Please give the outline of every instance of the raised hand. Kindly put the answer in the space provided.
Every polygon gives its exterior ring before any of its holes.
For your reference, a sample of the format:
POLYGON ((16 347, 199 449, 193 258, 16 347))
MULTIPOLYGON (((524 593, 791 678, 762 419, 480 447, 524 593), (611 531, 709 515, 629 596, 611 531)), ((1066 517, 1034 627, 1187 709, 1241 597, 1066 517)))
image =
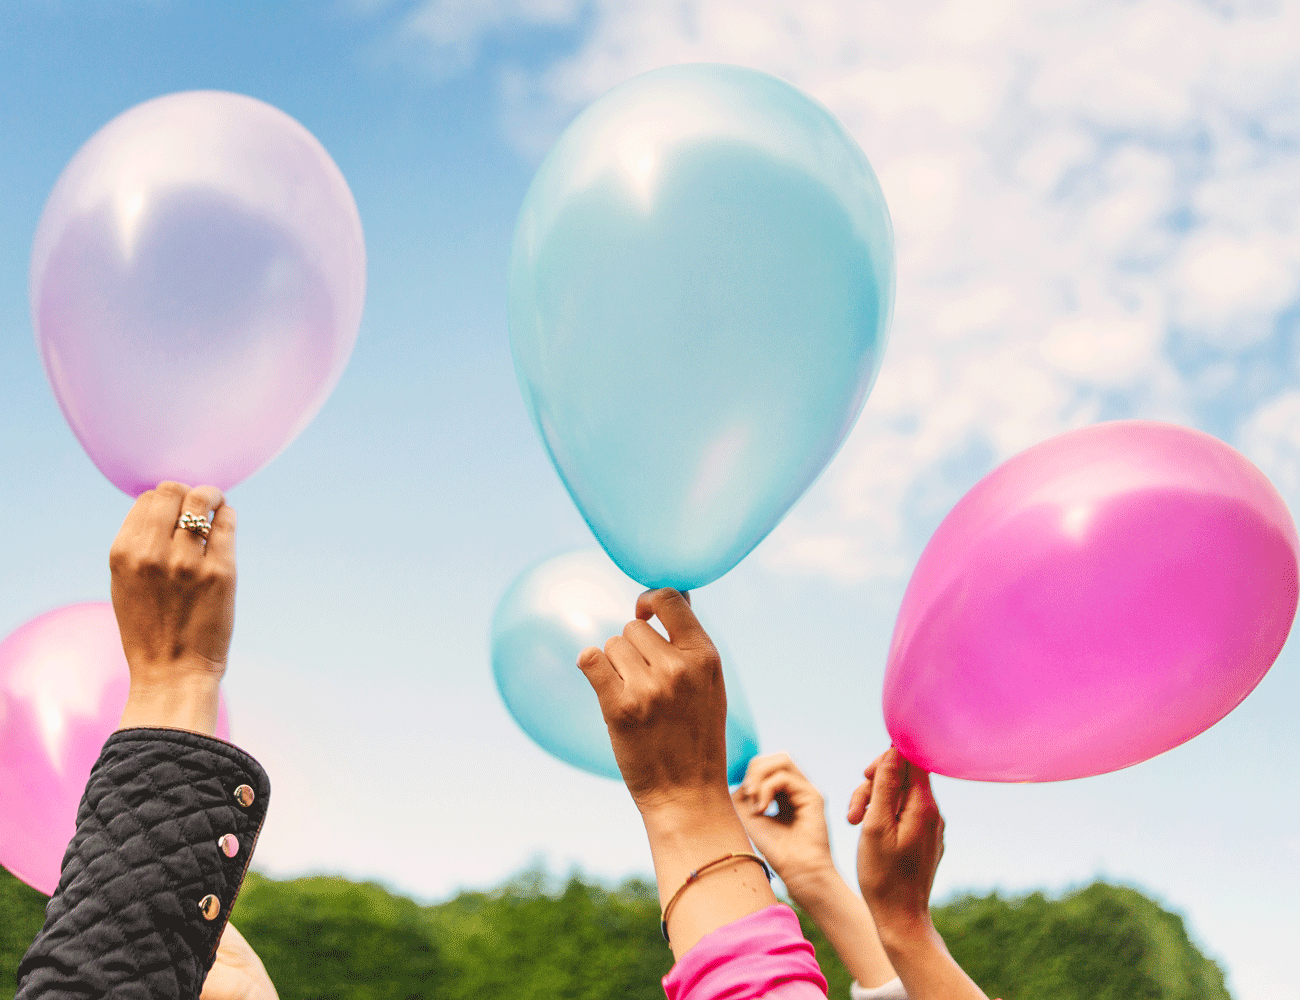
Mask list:
POLYGON ((824 932, 857 983, 874 988, 895 978, 864 901, 841 877, 832 859, 823 797, 786 754, 776 754, 752 759, 745 780, 732 797, 749 837, 777 872, 794 900, 824 932), (774 801, 778 808, 775 816, 765 815, 774 801))
POLYGON ((937 867, 942 856, 944 823, 932 793, 928 772, 912 765, 892 747, 864 771, 865 780, 852 795, 847 819, 853 824, 862 823, 858 855, 859 885, 883 935, 895 929, 906 931, 930 926, 929 900, 937 867))
POLYGON ((931 790, 929 773, 907 761, 892 747, 864 770, 864 781, 851 796, 848 822, 862 825, 858 853, 858 874, 861 891, 874 917, 880 940, 911 1000, 988 1000, 983 992, 953 960, 931 920, 929 901, 937 868, 943 852, 944 823, 931 790))
POLYGON ((733 801, 751 840, 773 867, 798 902, 803 887, 835 871, 832 859, 823 797, 786 754, 780 753, 755 758, 750 762, 744 782, 733 794, 733 801), (777 807, 776 815, 766 815, 774 801, 777 807))
POLYGON ((607 642, 603 652, 593 646, 581 652, 578 663, 597 693, 620 770, 632 797, 643 814, 682 802, 693 808, 704 800, 715 806, 720 797, 731 812, 726 777, 726 698, 719 654, 695 616, 687 599, 674 589, 648 591, 638 599, 635 619, 607 642), (647 621, 657 616, 670 636, 665 640, 647 621))
POLYGON ((719 655, 682 594, 668 589, 647 592, 638 599, 635 618, 601 650, 591 646, 581 652, 578 663, 597 694, 620 771, 646 826, 663 907, 685 886, 667 919, 673 952, 680 957, 707 933, 776 902, 760 865, 740 858, 720 864, 686 885, 691 872, 733 853, 750 851, 750 845, 728 794, 726 758, 726 697, 719 655), (669 635, 666 641, 647 621, 657 616, 669 635))
POLYGON ((225 671, 234 621, 236 516, 218 489, 165 482, 137 498, 110 550, 112 600, 131 676, 130 693, 120 726, 170 726, 212 735, 216 726, 218 686, 225 671), (181 527, 182 518, 195 528, 181 527))

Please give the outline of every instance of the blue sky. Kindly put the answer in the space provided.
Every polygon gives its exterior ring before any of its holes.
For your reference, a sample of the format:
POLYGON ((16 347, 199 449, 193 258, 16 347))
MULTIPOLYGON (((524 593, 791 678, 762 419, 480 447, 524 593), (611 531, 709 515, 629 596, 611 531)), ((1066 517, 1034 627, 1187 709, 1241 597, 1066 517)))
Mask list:
MULTIPOLYGON (((622 787, 576 772, 535 749, 510 721, 493 687, 486 643, 493 607, 514 575, 541 556, 591 542, 529 425, 511 366, 505 319, 506 261, 516 211, 544 149, 575 111, 626 76, 667 63, 705 59, 747 64, 782 75, 824 101, 857 136, 880 175, 898 235, 899 285, 894 332, 875 391, 842 453, 786 521, 735 571, 697 596, 736 659, 766 750, 787 749, 828 793, 837 855, 851 871, 853 832, 838 818, 860 768, 885 746, 878 691, 894 612, 919 549, 950 505, 999 460, 1058 431, 1108 417, 1151 416, 1209 429, 1257 460, 1294 506, 1300 498, 1300 60, 1295 6, 1182 0, 885 4, 858 0, 642 0, 423 0, 243 5, 12 0, 0 5, 0 574, 0 635, 52 606, 107 597, 106 549, 129 503, 87 461, 62 419, 39 366, 27 306, 27 258, 40 208, 67 159, 105 121, 140 100, 176 90, 214 87, 250 94, 290 112, 325 144, 350 182, 366 231, 370 275, 366 313, 351 364, 322 414, 282 456, 231 494, 241 516, 239 621, 228 686, 235 737, 269 766, 276 791, 258 862, 275 875, 323 871, 377 879, 426 899, 495 882, 536 858, 613 878, 650 869, 639 823, 622 787)), ((937 891, 1062 889, 1099 875, 1135 883, 1182 913, 1243 1000, 1295 996, 1300 874, 1296 653, 1290 646, 1257 690, 1228 720, 1178 750, 1118 774, 1046 787, 936 782, 949 833, 937 891)))

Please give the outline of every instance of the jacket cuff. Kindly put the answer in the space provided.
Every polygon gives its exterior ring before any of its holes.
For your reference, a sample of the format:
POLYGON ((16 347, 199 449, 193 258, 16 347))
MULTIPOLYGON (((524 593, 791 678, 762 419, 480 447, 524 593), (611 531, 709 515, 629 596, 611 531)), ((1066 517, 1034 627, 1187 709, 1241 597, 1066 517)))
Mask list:
POLYGON ((142 728, 119 731, 108 739, 91 774, 77 817, 77 830, 65 854, 59 885, 47 908, 45 924, 18 969, 18 998, 105 997, 198 998, 248 866, 266 815, 271 786, 265 772, 250 755, 224 741, 181 729, 142 728))

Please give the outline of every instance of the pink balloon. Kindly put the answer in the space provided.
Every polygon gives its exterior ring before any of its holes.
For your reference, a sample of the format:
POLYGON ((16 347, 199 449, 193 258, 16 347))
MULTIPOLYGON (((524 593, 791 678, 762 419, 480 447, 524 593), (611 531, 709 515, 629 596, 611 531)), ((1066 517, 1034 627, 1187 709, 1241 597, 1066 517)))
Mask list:
POLYGON ((46 205, 34 239, 30 271, 30 297, 36 335, 48 379, 75 434, 94 463, 117 486, 133 497, 165 479, 230 488, 267 463, 311 421, 341 376, 357 336, 365 292, 365 252, 360 219, 344 177, 320 143, 290 116, 251 97, 201 90, 168 95, 138 105, 109 122, 82 147, 63 171, 46 205))
MULTIPOLYGON (((91 770, 106 739, 117 729, 128 693, 129 674, 111 604, 102 602, 73 605, 46 613, 20 627, 0 643, 0 864, 26 883, 49 896, 57 887, 63 854, 75 830, 75 816, 91 770)), ((216 735, 229 739, 228 713, 222 696, 216 735)))
POLYGON ((1226 444, 1199 431, 1152 422, 1123 420, 1062 434, 1017 455, 984 478, 950 512, 924 550, 905 593, 893 637, 883 692, 887 728, 900 753, 922 767, 948 776, 991 781, 1054 781, 1099 774, 1132 765, 1179 745, 1217 722, 1240 703, 1269 670, 1287 638, 1297 607, 1297 534, 1284 500, 1257 468, 1226 444))

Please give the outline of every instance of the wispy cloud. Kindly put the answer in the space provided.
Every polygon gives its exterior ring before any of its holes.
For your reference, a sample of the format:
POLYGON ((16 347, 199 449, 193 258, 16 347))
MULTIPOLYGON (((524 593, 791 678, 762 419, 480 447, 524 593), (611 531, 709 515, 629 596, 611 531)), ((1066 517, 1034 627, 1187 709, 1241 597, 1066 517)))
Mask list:
MULTIPOLYGON (((1300 320, 1300 26, 1300 4, 1184 0, 1011 0, 893 3, 876 0, 599 0, 585 8, 583 39, 575 52, 538 71, 512 70, 505 75, 505 124, 523 148, 542 148, 575 110, 622 80, 656 66, 687 61, 729 61, 777 73, 825 102, 858 138, 881 177, 898 232, 899 284, 893 337, 880 379, 858 427, 822 482, 760 552, 771 565, 851 579, 900 576, 947 507, 993 463, 1050 434, 1106 417, 1143 416, 1198 424, 1244 447, 1290 496, 1300 502, 1300 383, 1294 359, 1300 320)), ((486 33, 512 25, 578 23, 577 2, 427 3, 407 23, 438 51, 469 59, 486 33)))
POLYGON ((470 67, 479 56, 483 45, 493 35, 537 28, 552 28, 575 24, 586 4, 581 0, 414 0, 347 0, 354 11, 363 16, 383 15, 397 20, 395 43, 416 54, 423 69, 439 77, 452 76, 470 67))

